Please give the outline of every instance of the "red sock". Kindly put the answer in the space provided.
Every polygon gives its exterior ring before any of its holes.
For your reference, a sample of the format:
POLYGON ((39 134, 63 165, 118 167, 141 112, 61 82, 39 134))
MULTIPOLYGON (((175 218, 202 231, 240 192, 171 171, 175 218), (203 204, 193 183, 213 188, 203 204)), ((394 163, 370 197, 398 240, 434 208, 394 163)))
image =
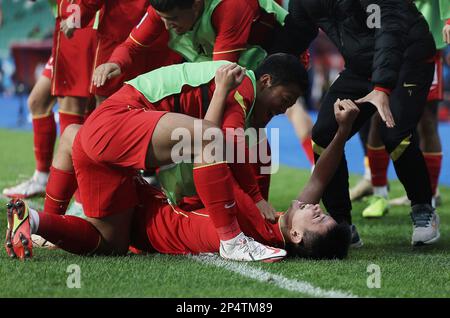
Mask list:
POLYGON ((234 198, 233 186, 230 172, 227 163, 219 163, 211 165, 203 166, 194 168, 193 173, 194 181, 198 195, 209 212, 210 216, 219 236, 220 240, 228 240, 237 236, 241 231, 236 217, 237 211, 236 202, 234 198))
POLYGON ((56 168, 52 166, 50 169, 50 173, 48 183, 46 189, 46 195, 44 205, 44 210, 46 213, 63 215, 66 211, 72 197, 74 193, 77 188, 77 182, 76 177, 74 172, 70 171, 64 171, 56 168))
POLYGON ((54 148, 56 137, 56 124, 53 113, 42 117, 36 117, 32 119, 33 128, 34 136, 34 150, 36 162, 36 170, 43 172, 49 172, 52 161, 54 148))
POLYGON ((435 195, 437 190, 438 182, 441 170, 442 158, 443 157, 442 153, 423 153, 428 171, 430 179, 432 190, 433 195, 435 195))
POLYGON ((385 148, 386 147, 374 148, 367 146, 367 156, 369 161, 369 165, 371 170, 372 185, 378 187, 387 186, 387 171, 389 163, 389 155, 385 148))
POLYGON ((304 152, 311 164, 312 165, 314 165, 315 164, 313 148, 312 147, 312 141, 311 137, 307 137, 302 141, 302 145, 304 152))
POLYGON ((99 246, 101 239, 101 235, 93 225, 84 219, 72 216, 68 216, 56 215, 43 212, 39 212, 39 226, 36 234, 38 234, 62 249, 68 252, 80 255, 85 255, 92 254, 99 246))
POLYGON ((62 135, 66 127, 72 124, 77 124, 82 125, 84 121, 84 115, 71 114, 59 111, 60 134, 61 135, 62 135))

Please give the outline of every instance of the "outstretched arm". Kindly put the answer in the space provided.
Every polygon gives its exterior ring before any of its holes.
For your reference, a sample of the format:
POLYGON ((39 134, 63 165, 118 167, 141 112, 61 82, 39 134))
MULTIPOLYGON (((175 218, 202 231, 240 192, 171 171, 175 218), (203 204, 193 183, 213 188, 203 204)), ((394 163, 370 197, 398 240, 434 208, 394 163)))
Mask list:
POLYGON ((334 175, 340 163, 346 141, 351 131, 353 123, 359 112, 358 108, 351 100, 338 100, 334 103, 334 111, 339 127, 333 140, 321 155, 309 180, 305 187, 298 197, 298 201, 314 204, 319 203, 324 191, 334 175))

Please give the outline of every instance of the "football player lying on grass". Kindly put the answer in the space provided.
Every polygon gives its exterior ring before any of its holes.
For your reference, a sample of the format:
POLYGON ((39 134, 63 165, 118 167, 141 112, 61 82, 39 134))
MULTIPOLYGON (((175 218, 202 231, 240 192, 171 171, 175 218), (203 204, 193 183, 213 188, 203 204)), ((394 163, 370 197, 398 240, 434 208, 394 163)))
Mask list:
MULTIPOLYGON (((323 212, 319 204, 320 199, 326 186, 334 174, 343 152, 345 142, 351 130, 352 124, 359 112, 358 107, 350 100, 338 100, 335 104, 335 114, 339 127, 334 139, 319 160, 313 173, 297 200, 294 200, 285 213, 277 213, 276 222, 272 222, 261 214, 249 196, 239 186, 234 180, 233 185, 234 196, 238 212, 237 219, 240 227, 244 233, 262 243, 278 248, 286 249, 290 257, 299 257, 317 259, 342 259, 347 256, 351 235, 349 225, 344 223, 338 224, 328 215, 323 212)), ((138 187, 142 205, 136 209, 132 225, 131 240, 131 250, 150 253, 155 252, 166 254, 183 254, 216 253, 220 251, 220 241, 209 215, 208 208, 194 210, 177 208, 168 204, 163 193, 148 184, 140 183, 138 187)), ((250 252, 256 256, 260 251, 256 249, 250 252)))
MULTIPOLYGON (((301 193, 284 214, 278 214, 276 224, 263 217, 253 201, 238 185, 232 178, 231 183, 236 204, 238 226, 244 233, 234 242, 236 249, 247 249, 250 257, 272 262, 283 258, 278 251, 284 247, 290 255, 318 259, 346 258, 350 242, 350 230, 347 224, 338 224, 328 215, 323 212, 318 204, 325 188, 335 172, 343 152, 345 142, 350 133, 352 125, 359 112, 357 106, 350 100, 337 100, 334 107, 336 120, 339 127, 333 140, 321 156, 312 175, 301 193), (262 245, 249 245, 253 240, 250 236, 275 248, 269 248, 262 245), (266 257, 271 254, 277 257, 266 257)), ((134 179, 139 198, 139 204, 135 209, 130 232, 130 246, 144 252, 155 252, 171 254, 192 254, 208 252, 222 252, 222 245, 214 223, 207 208, 191 211, 182 210, 169 205, 163 193, 142 181, 134 179)), ((30 237, 30 232, 38 234, 67 251, 78 254, 86 247, 78 246, 73 234, 67 233, 62 229, 55 230, 54 226, 61 226, 60 222, 51 223, 45 213, 34 211, 21 200, 13 200, 8 204, 9 229, 7 235, 6 248, 10 256, 31 253, 27 244, 19 241, 30 237)), ((79 126, 74 125, 71 130, 74 135, 79 126)), ((81 230, 76 234, 80 237, 87 234, 81 230)))
MULTIPOLYGON (((249 162, 224 161, 225 144, 244 143, 243 133, 239 138, 224 138, 222 129, 234 129, 264 125, 272 116, 285 112, 305 90, 308 84, 307 74, 301 62, 297 57, 285 54, 274 54, 265 59, 255 72, 247 71, 236 64, 224 61, 179 64, 163 68, 144 74, 129 82, 94 111, 79 131, 74 128, 62 140, 59 147, 62 153, 53 163, 43 213, 39 220, 39 229, 48 228, 47 234, 42 236, 61 247, 79 254, 121 255, 127 253, 130 241, 131 220, 139 201, 134 180, 140 170, 161 167, 180 161, 173 156, 174 148, 182 144, 183 159, 193 163, 190 170, 198 197, 208 210, 221 242, 221 256, 227 259, 247 261, 270 261, 282 259, 287 254, 283 249, 274 250, 257 242, 247 239, 241 230, 236 218, 237 211, 232 188, 233 177, 244 191, 249 194, 262 214, 272 216, 273 208, 261 195, 249 162), (87 220, 61 216, 77 185, 87 220), (214 151, 206 150, 212 142, 206 134, 214 136, 214 151), (176 129, 183 132, 183 141, 173 135, 176 129), (253 250, 261 251, 258 255, 250 254, 253 250), (244 249, 239 247, 236 242, 243 242, 244 249)), ((31 256, 29 234, 25 224, 23 234, 14 209, 10 210, 10 215, 7 248, 10 256, 31 256)))

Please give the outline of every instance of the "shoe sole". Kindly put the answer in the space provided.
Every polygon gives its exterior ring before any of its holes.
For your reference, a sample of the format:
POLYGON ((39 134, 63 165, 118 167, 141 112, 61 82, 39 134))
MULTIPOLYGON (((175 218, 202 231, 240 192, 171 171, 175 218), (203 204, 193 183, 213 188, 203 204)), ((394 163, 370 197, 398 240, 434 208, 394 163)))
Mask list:
POLYGON ((438 232, 436 236, 432 239, 424 242, 420 241, 416 242, 412 241, 412 243, 413 247, 417 247, 426 245, 430 245, 435 243, 439 240, 440 236, 440 232, 438 232))
POLYGON ((386 210, 382 215, 370 215, 370 214, 368 215, 363 213, 362 216, 363 218, 370 219, 379 219, 383 217, 390 212, 388 211, 390 210, 386 210))
POLYGON ((256 260, 252 260, 234 259, 222 256, 219 252, 219 254, 223 259, 230 261, 245 262, 256 262, 273 263, 278 262, 283 260, 286 256, 271 257, 271 258, 256 260))
POLYGON ((282 261, 285 257, 286 256, 281 256, 283 257, 276 257, 268 259, 263 260, 259 260, 262 262, 267 263, 274 263, 282 261))
MULTIPOLYGON (((32 242, 30 238, 20 231, 20 227, 17 229, 18 233, 13 233, 12 230, 14 227, 14 217, 16 214, 19 219, 18 212, 14 212, 14 207, 7 209, 7 213, 8 227, 6 233, 5 244, 5 248, 8 255, 11 259, 18 258, 21 260, 32 258, 32 242), (20 237, 17 239, 17 235, 20 237), (16 238, 16 240, 13 239, 16 238)), ((12 199, 9 203, 13 203, 12 199)))

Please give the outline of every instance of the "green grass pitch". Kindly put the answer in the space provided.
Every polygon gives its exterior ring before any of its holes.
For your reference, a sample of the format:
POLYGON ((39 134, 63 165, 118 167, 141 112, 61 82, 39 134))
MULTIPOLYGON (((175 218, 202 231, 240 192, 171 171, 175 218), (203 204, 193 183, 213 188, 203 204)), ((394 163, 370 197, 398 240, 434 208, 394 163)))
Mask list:
MULTIPOLYGON (((156 255, 115 257, 78 257, 59 250, 53 251, 34 249, 34 259, 23 262, 9 260, 3 247, 0 253, 0 297, 218 297, 311 297, 308 292, 290 290, 269 280, 261 281, 241 275, 223 268, 204 264, 185 256, 156 255), (79 265, 81 288, 67 288, 67 281, 71 273, 67 271, 70 264, 79 265)), ((359 202, 354 204, 353 217, 364 243, 363 248, 351 250, 348 259, 341 261, 311 261, 292 259, 273 264, 254 263, 245 264, 246 268, 256 268, 265 272, 282 276, 288 281, 306 282, 325 291, 336 290, 362 297, 450 297, 450 202, 450 188, 440 187, 444 203, 438 210, 441 217, 441 241, 434 246, 412 249, 410 242, 412 227, 407 207, 392 208, 387 216, 380 220, 365 220, 360 215, 365 203, 359 202), (367 269, 371 263, 380 267, 380 288, 368 288, 367 281, 371 274, 367 269)), ((33 174, 32 133, 0 130, 0 146, 2 150, 0 162, 0 189, 33 174)), ((278 210, 284 210, 307 179, 309 172, 283 166, 272 179, 270 200, 278 210)), ((4 233, 6 224, 5 207, 6 200, 0 198, 0 231, 4 233)), ((402 186, 394 181, 391 185, 391 197, 403 195, 402 186)), ((42 199, 35 199, 33 203, 42 204, 42 199)), ((352 185, 358 177, 351 177, 352 185)))

